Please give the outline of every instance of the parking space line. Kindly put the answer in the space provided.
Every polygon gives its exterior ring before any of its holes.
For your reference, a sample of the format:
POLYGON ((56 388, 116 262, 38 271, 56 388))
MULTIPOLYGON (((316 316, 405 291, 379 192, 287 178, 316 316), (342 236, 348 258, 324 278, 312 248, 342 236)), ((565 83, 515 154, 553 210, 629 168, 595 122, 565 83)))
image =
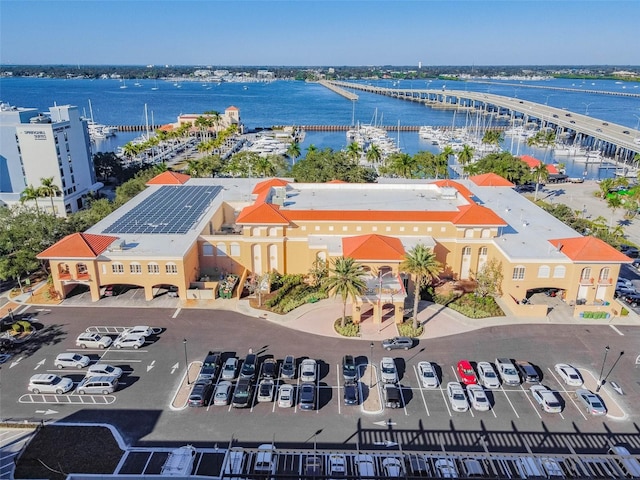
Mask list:
POLYGON ((177 317, 181 311, 181 307, 178 307, 172 316, 173 319, 177 318, 177 317))
POLYGON ((409 415, 406 408, 406 403, 404 398, 403 389, 402 385, 398 382, 398 387, 402 401, 403 408, 405 413, 405 417, 409 415))
POLYGON ((517 418, 521 418, 520 417, 518 413, 513 404, 509 398, 506 392, 502 386, 501 384, 500 389, 502 391, 510 405, 512 409, 517 417, 517 418))
POLYGON ((610 324, 609 326, 617 333, 622 336, 624 336, 624 332, 623 334, 618 328, 613 325, 610 324))
MULTIPOLYGON (((587 418, 582 411, 578 406, 573 399, 571 395, 572 392, 568 391, 565 387, 563 382, 559 379, 558 378, 553 370, 549 368, 547 368, 550 373, 562 388, 562 390, 558 390, 557 393, 564 392, 565 394, 583 417, 586 421, 587 418)), ((556 391, 553 392, 556 393, 556 391)))
POLYGON ((338 410, 338 414, 341 414, 341 405, 340 396, 341 398, 340 391, 340 365, 338 364, 336 365, 337 389, 338 389, 337 398, 338 410))
POLYGON ((415 375, 418 382, 418 388, 421 394, 423 402, 427 415, 430 416, 430 414, 426 400, 421 383, 418 372, 415 366, 416 365, 412 365, 414 372, 415 375))
POLYGON ((470 412, 472 417, 476 417, 475 416, 473 412, 473 408, 470 401, 468 393, 466 393, 466 385, 461 382, 458 376, 456 369, 451 364, 451 368, 458 383, 463 386, 469 407, 468 411, 470 412))
POLYGON ((449 406, 449 402, 445 394, 444 395, 444 390, 441 385, 439 389, 441 393, 443 398, 443 402, 444 402, 447 409, 450 417, 452 417, 452 413, 450 408, 449 406))
POLYGON ((537 407, 529 397, 527 390, 526 390, 520 385, 521 390, 522 390, 525 395, 525 396, 531 405, 537 415, 538 415, 539 419, 543 418, 542 417, 537 407))

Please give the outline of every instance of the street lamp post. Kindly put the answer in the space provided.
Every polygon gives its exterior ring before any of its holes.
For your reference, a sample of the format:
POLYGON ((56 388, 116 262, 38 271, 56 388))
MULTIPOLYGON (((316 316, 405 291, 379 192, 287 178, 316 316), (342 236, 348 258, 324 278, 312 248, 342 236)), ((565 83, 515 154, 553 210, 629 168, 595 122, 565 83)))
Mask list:
POLYGON ((593 102, 589 103, 582 102, 582 105, 585 105, 586 109, 585 107, 585 115, 588 115, 588 110, 589 106, 593 104, 593 102))
POLYGON ((189 368, 187 352, 187 340, 185 337, 183 340, 184 351, 185 361, 187 376, 187 383, 189 386, 190 382, 189 373, 189 368))
POLYGON ((598 384, 596 390, 597 393, 600 389, 602 384, 602 377, 607 356, 608 353, 610 349, 609 345, 605 346, 605 351, 602 365, 598 380, 598 384))
POLYGON ((597 393, 599 391, 601 386, 605 384, 607 379, 614 369, 619 361, 622 357, 624 355, 624 351, 621 351, 618 357, 606 375, 602 380, 602 381, 598 386, 596 390, 597 393))
POLYGON ((640 116, 636 114, 633 114, 633 116, 637 118, 636 130, 640 130, 640 116))
POLYGON ((370 387, 373 387, 373 350, 374 344, 372 341, 370 344, 370 387))

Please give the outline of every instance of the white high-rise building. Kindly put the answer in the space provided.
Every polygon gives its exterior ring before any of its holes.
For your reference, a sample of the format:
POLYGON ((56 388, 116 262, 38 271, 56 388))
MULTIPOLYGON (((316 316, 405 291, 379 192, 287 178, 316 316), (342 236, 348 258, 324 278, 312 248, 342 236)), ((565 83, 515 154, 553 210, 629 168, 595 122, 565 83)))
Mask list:
MULTIPOLYGON (((85 206, 87 194, 97 191, 104 186, 96 180, 86 119, 81 118, 77 107, 68 105, 50 107, 48 113, 42 114, 33 108, 16 108, 3 103, 0 107, 0 202, 9 205, 20 202, 21 195, 27 186, 40 187, 42 178, 53 178, 53 184, 57 185, 61 192, 59 196, 53 198, 53 206, 55 213, 62 216, 81 209, 85 206)), ((38 200, 39 209, 50 212, 52 208, 50 197, 44 197, 38 200)))

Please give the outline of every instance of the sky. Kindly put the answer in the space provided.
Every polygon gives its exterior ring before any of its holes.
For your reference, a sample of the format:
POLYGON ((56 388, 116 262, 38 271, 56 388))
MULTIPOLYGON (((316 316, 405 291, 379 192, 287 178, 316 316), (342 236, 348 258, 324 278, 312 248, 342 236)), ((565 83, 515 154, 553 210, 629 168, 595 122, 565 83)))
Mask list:
POLYGON ((308 66, 433 65, 640 65, 640 0, 469 0, 291 0, 287 1, 211 0, 74 0, 0 0, 0 64, 139 65, 308 66))

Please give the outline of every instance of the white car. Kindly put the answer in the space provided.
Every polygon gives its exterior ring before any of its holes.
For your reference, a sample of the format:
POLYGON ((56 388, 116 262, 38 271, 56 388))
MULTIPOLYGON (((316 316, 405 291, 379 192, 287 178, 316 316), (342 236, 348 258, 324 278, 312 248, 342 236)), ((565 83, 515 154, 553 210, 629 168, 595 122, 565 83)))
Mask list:
POLYGON ((444 458, 440 458, 434 462, 434 464, 438 474, 437 477, 440 478, 458 478, 458 473, 456 468, 455 463, 452 459, 444 458))
POLYGON ((327 461, 328 466, 327 468, 327 472, 330 480, 339 480, 345 478, 347 473, 346 464, 346 456, 342 454, 332 454, 328 456, 327 461))
POLYGON ((519 386, 521 382, 520 377, 513 363, 510 359, 506 358, 497 358, 495 362, 498 372, 504 384, 511 386, 519 386))
POLYGON ((221 376, 221 380, 231 380, 235 379, 238 364, 238 360, 234 357, 231 357, 226 360, 223 366, 221 376))
POLYGON ((399 458, 395 457, 385 457, 382 461, 382 467, 383 473, 385 478, 405 477, 404 471, 402 463, 399 458))
POLYGON ((140 326, 135 326, 127 329, 123 333, 135 335, 138 335, 146 337, 150 336, 153 334, 153 330, 151 327, 147 326, 142 326, 138 325, 140 326))
POLYGON ((260 402, 269 402, 273 401, 274 391, 275 386, 273 379, 264 379, 259 382, 258 388, 257 401, 260 402))
POLYGON ((431 362, 421 361, 418 365, 419 376, 423 387, 426 388, 437 388, 439 384, 439 381, 435 370, 431 362))
POLYGON ((491 389, 500 388, 500 381, 495 371, 492 366, 489 362, 477 362, 477 369, 480 382, 487 388, 491 389))
POLYGON ((551 391, 548 387, 538 384, 530 387, 530 391, 534 399, 546 413, 562 413, 562 405, 557 398, 555 393, 551 391))
POLYGON ((132 348, 137 349, 145 344, 145 337, 140 335, 131 334, 131 335, 124 333, 119 336, 116 339, 113 343, 113 346, 118 349, 123 348, 132 348))
POLYGON ((282 408, 289 408, 293 406, 294 400, 294 389, 293 385, 287 384, 283 384, 279 387, 278 394, 278 406, 282 408))
POLYGON ((99 364, 90 365, 85 375, 86 377, 99 376, 110 376, 120 378, 123 373, 122 368, 112 366, 107 364, 99 364))
POLYGON ((566 385, 571 386, 579 387, 583 385, 583 380, 577 369, 568 364, 560 363, 555 365, 555 370, 566 385))
POLYGON ((57 356, 53 364, 59 369, 67 367, 76 368, 83 368, 87 366, 91 362, 88 356, 67 352, 65 353, 62 353, 57 356))
POLYGON ((467 385, 467 392, 469 399, 469 401, 474 409, 478 411, 488 411, 490 408, 490 403, 484 391, 483 387, 477 384, 467 385))
POLYGON ((304 359, 301 364, 301 372, 300 377, 301 381, 306 382, 316 382, 316 374, 317 364, 314 359, 304 359))
POLYGON ((352 456, 356 467, 357 476, 360 478, 363 477, 374 477, 376 473, 375 470, 373 458, 371 455, 365 454, 360 454, 352 456))
POLYGON ((217 385, 214 392, 213 397, 213 402, 214 406, 226 406, 229 400, 232 384, 228 381, 220 381, 217 385))
POLYGON ((44 393, 51 393, 62 394, 72 390, 74 383, 69 377, 63 377, 53 374, 36 374, 31 377, 29 382, 28 389, 31 392, 35 394, 44 393))
POLYGON ((384 383, 396 383, 398 380, 397 370, 393 358, 389 357, 383 357, 380 363, 380 368, 381 378, 384 383))
POLYGON ((466 412, 469 408, 467 398, 461 385, 459 382, 449 382, 447 385, 447 395, 449 399, 451 406, 454 411, 461 412, 466 412))
POLYGON ((107 348, 111 345, 113 340, 107 336, 103 336, 97 333, 90 333, 86 332, 79 335, 76 340, 76 346, 83 348, 97 348, 102 349, 107 348))

